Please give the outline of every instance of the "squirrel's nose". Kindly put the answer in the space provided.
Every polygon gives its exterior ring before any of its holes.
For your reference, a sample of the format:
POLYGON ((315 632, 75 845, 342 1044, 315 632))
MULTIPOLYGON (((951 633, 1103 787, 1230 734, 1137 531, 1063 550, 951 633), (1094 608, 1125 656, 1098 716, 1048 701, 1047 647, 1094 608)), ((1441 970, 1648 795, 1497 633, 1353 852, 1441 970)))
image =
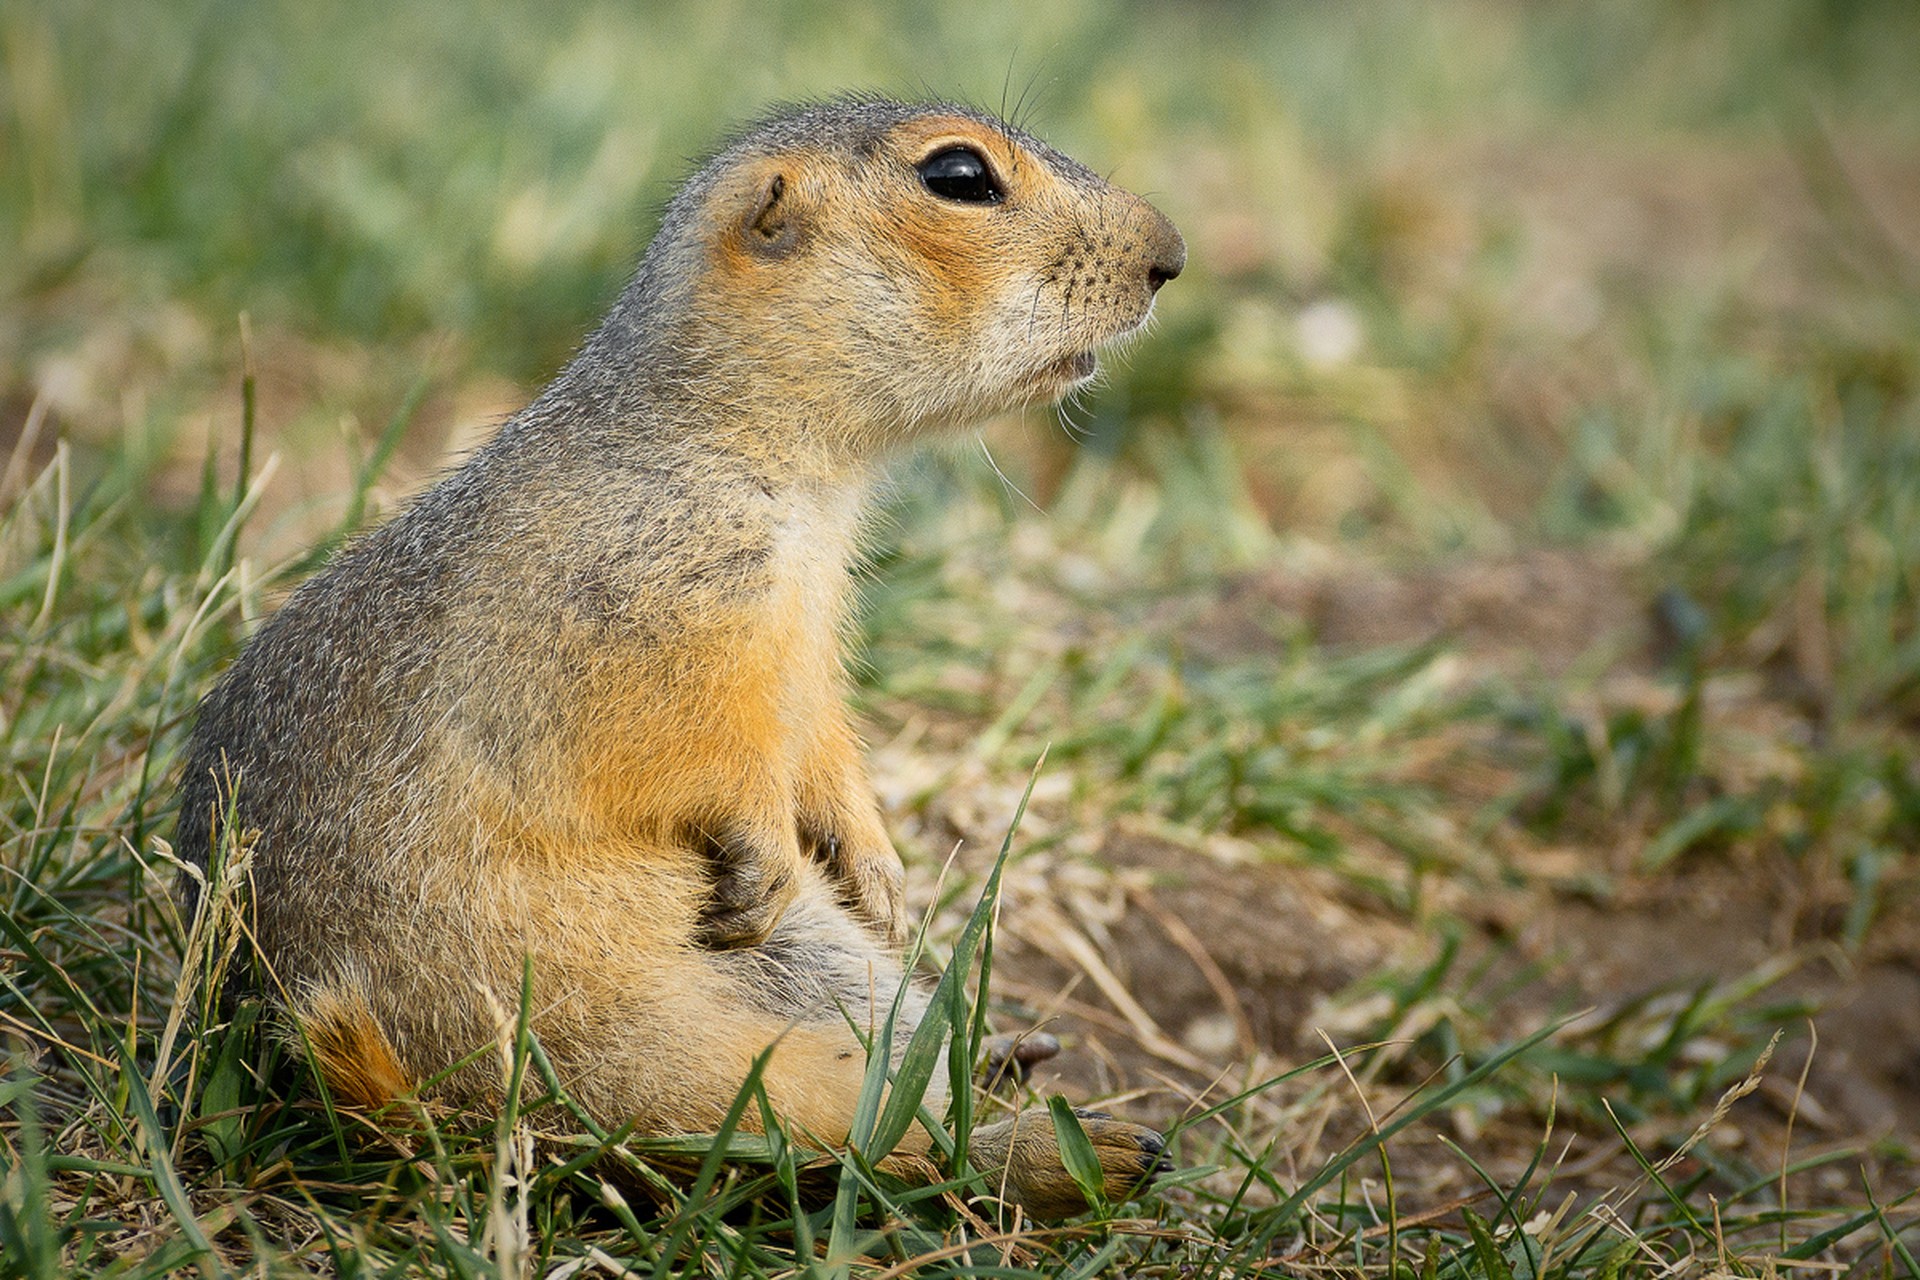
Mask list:
POLYGON ((1186 263, 1186 247, 1183 239, 1171 222, 1149 206, 1155 223, 1149 239, 1150 250, 1147 282, 1150 292, 1157 292, 1161 286, 1180 275, 1186 263))

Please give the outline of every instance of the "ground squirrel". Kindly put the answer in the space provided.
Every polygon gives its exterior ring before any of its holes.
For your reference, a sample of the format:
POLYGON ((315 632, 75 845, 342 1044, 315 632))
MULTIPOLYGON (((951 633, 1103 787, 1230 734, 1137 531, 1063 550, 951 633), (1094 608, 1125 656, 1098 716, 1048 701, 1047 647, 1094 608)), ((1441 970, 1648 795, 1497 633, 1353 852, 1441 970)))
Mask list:
MULTIPOLYGON (((846 708, 841 643, 860 508, 875 464, 898 446, 1079 387, 1096 371, 1096 349, 1143 327, 1158 288, 1183 268, 1183 239, 1157 210, 1012 126, 968 107, 852 97, 780 112, 745 130, 678 190, 631 283, 574 360, 489 442, 396 518, 354 542, 265 624, 201 705, 185 765, 177 846, 201 866, 224 825, 252 839, 255 929, 263 965, 337 1095, 370 1106, 417 1087, 494 1042, 497 1006, 514 1007, 531 957, 533 1028, 573 1096, 598 1119, 649 1134, 708 1131, 720 1121, 757 1055, 778 1040, 763 1081, 773 1107, 796 1131, 828 1144, 846 1138, 865 1063, 851 1029, 897 989, 906 924, 900 862, 878 812, 846 708)), ((975 1165, 1003 1165, 1010 1197, 1043 1214, 1080 1206, 1042 1112, 975 1131, 975 1165)), ((1116 1193, 1153 1165, 1160 1146, 1149 1130, 1095 1116, 1086 1125, 1116 1193)), ((432 1086, 457 1100, 498 1097, 493 1055, 482 1054, 432 1086)))

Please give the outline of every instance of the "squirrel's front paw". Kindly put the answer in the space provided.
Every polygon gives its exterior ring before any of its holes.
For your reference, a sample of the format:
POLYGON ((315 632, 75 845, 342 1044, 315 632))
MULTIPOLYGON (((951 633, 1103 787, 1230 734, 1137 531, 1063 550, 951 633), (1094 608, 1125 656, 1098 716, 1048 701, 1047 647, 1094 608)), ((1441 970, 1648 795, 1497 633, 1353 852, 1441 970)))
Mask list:
POLYGON ((707 947, 728 948, 756 945, 767 938, 799 892, 799 850, 790 843, 736 829, 727 829, 718 834, 703 833, 701 840, 711 876, 711 891, 699 921, 698 941, 707 947))
POLYGON ((847 905, 889 944, 898 947, 907 941, 909 926, 904 893, 904 870, 898 854, 882 830, 866 839, 845 839, 834 833, 803 837, 815 860, 826 866, 847 905))

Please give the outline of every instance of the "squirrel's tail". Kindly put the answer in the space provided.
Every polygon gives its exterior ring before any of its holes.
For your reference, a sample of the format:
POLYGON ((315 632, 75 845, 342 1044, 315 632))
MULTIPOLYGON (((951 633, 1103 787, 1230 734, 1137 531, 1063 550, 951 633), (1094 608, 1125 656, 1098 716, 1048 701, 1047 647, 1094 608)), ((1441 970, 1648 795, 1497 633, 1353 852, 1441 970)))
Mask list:
POLYGON ((313 988, 301 995, 292 1014, 298 1025, 297 1037, 303 1037, 329 1092, 339 1100, 369 1110, 376 1109, 411 1091, 417 1082, 405 1068, 361 992, 347 983, 313 988))

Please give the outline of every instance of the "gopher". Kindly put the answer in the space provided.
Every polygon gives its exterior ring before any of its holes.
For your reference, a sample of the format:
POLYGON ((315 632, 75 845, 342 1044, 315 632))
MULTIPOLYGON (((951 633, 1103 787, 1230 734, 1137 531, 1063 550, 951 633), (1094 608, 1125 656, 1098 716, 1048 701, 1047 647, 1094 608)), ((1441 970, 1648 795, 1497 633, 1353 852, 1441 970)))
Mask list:
MULTIPOLYGON (((842 647, 862 505, 878 463, 907 443, 953 435, 988 415, 1057 398, 1095 375, 1099 349, 1145 325, 1158 289, 1184 266, 1183 238, 1151 205, 998 118, 969 107, 858 96, 781 111, 741 132, 676 192, 633 278, 575 358, 491 439, 396 518, 352 542, 261 629, 201 703, 183 770, 177 848, 202 867, 224 833, 251 841, 255 938, 265 971, 333 1094, 370 1108, 424 1086, 460 1103, 499 1101, 495 1010, 515 1007, 530 965, 532 1028, 574 1099, 599 1121, 654 1136, 713 1130, 758 1056, 775 1045, 762 1080, 773 1109, 794 1131, 824 1145, 846 1141, 867 1058, 852 1025, 877 1026, 901 983, 907 923, 900 860, 879 814, 848 713, 842 647)), ((976 1130, 971 1156, 1031 1212, 1056 1215, 1083 1207, 1042 1112, 976 1130)), ((1085 1125, 1117 1199, 1159 1161, 1159 1137, 1129 1123, 1090 1115, 1085 1125)), ((927 999, 909 990, 895 1060, 927 999)), ((931 1148, 917 1128, 900 1149, 931 1148)))

